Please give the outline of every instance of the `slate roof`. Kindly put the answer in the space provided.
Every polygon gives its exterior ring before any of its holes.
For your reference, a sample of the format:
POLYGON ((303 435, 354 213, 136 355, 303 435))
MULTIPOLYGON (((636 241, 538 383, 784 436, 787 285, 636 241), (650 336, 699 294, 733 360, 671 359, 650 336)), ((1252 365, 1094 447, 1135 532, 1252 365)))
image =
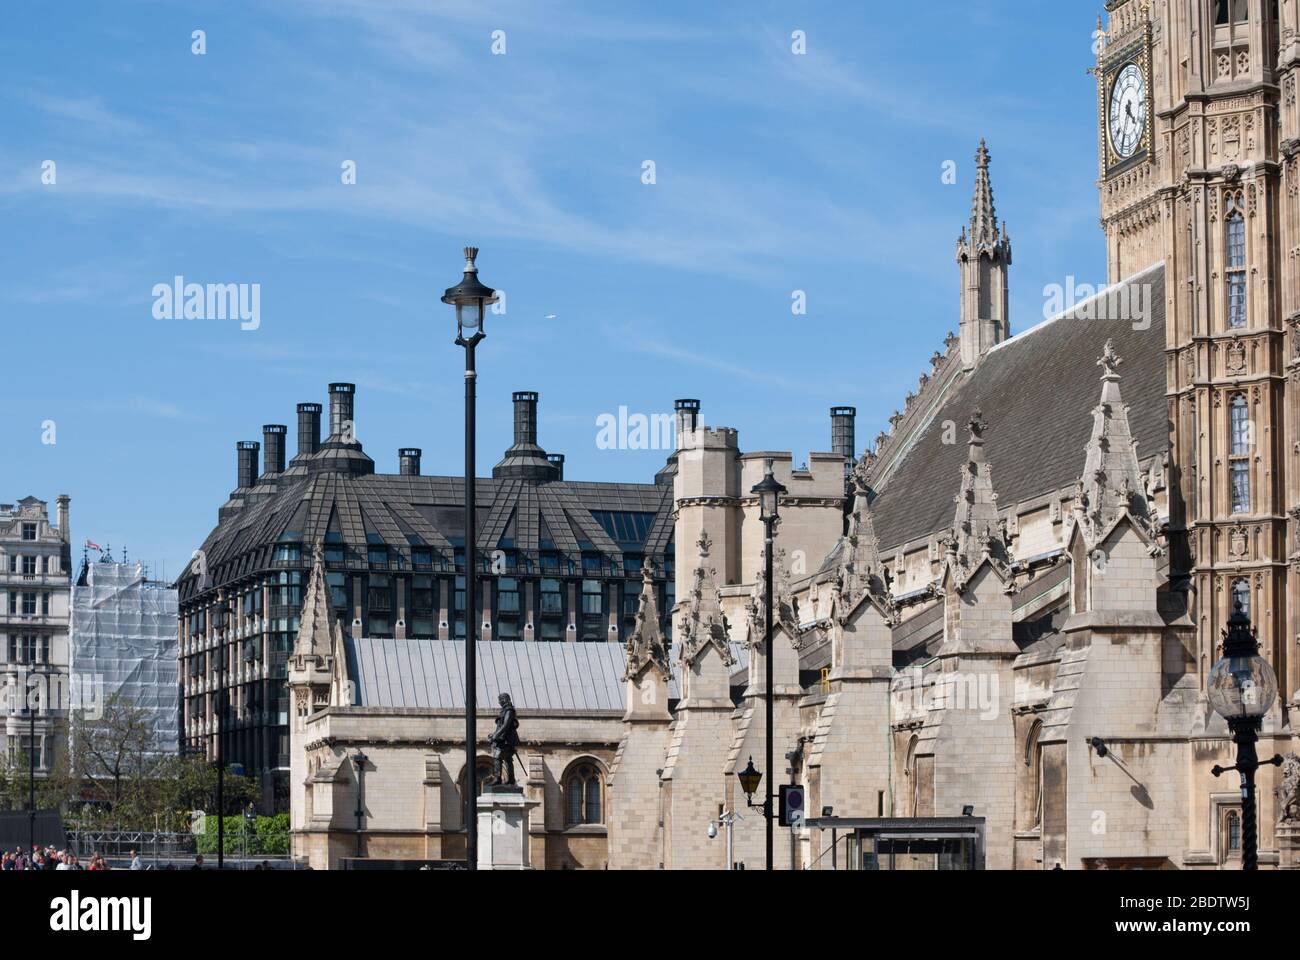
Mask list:
POLYGON ((1122 394, 1130 406, 1130 422, 1140 460, 1169 451, 1165 389, 1165 272, 1162 264, 1133 277, 1115 289, 1135 290, 1138 284, 1150 313, 1150 327, 1139 331, 1130 319, 1086 319, 1079 316, 1086 304, 1017 335, 992 349, 925 427, 903 459, 883 483, 872 503, 876 532, 883 552, 952 526, 960 473, 967 456, 966 424, 975 408, 981 408, 988 425, 985 450, 1001 509, 1071 485, 1081 476, 1092 425, 1091 413, 1101 397, 1101 368, 1096 365, 1108 338, 1124 361, 1120 369, 1122 394), (955 424, 954 442, 943 443, 946 420, 955 424))
MULTIPOLYGON (((476 682, 480 713, 495 713, 498 694, 508 692, 519 710, 576 711, 586 714, 610 713, 621 717, 625 709, 624 646, 610 643, 525 643, 509 641, 482 641, 478 644, 476 682)), ((344 638, 349 674, 356 684, 357 706, 457 711, 464 708, 464 645, 461 640, 344 638)), ((675 674, 669 685, 669 700, 680 698, 675 674)), ((736 644, 731 649, 740 665, 745 652, 736 644)))
MULTIPOLYGON (((464 542, 463 481, 456 477, 320 473, 308 476, 288 477, 225 516, 203 542, 208 588, 270 567, 275 543, 283 539, 310 545, 335 532, 349 549, 364 559, 371 533, 410 563, 410 536, 445 554, 464 542)), ((534 483, 519 479, 477 479, 478 546, 482 556, 499 547, 531 552, 549 548, 575 558, 584 550, 598 552, 615 562, 621 559, 624 547, 662 560, 673 535, 671 485, 561 481, 534 483), (643 544, 620 544, 613 539, 592 512, 654 514, 643 544)), ((192 568, 176 582, 184 601, 202 590, 192 568)))
MULTIPOLYGON (((623 713, 625 693, 621 679, 624 664, 622 645, 606 643, 524 643, 508 641, 481 641, 477 647, 477 693, 480 712, 495 713, 499 693, 509 693, 520 710, 572 710, 587 713, 623 713)), ((427 639, 345 639, 349 673, 357 684, 357 705, 442 710, 464 710, 464 642, 427 639)))

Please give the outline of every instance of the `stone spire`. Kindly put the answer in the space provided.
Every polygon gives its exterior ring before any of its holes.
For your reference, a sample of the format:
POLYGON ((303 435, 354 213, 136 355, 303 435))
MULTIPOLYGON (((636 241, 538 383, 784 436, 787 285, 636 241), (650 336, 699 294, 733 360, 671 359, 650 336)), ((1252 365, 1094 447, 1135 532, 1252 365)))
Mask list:
POLYGON ((948 558, 955 566, 954 573, 959 584, 987 557, 1006 576, 1009 572, 1010 555, 1003 528, 998 516, 997 497, 993 487, 990 466, 985 457, 984 447, 987 424, 978 408, 968 422, 969 436, 968 459, 961 469, 961 487, 955 499, 956 505, 954 528, 947 545, 948 558))
POLYGON ((871 594, 885 610, 891 609, 889 590, 885 582, 879 554, 879 542, 874 530, 869 487, 871 463, 864 457, 855 467, 851 478, 854 489, 854 503, 845 544, 841 551, 838 575, 839 609, 846 616, 852 611, 864 594, 871 594))
POLYGON ((712 543, 706 531, 702 532, 697 543, 699 558, 695 571, 685 619, 681 631, 681 658, 683 662, 692 662, 711 644, 718 650, 724 663, 729 666, 734 662, 728 641, 728 635, 715 578, 716 572, 708 564, 712 543))
POLYGON ((300 617, 300 624, 292 654, 295 659, 312 658, 319 660, 333 654, 336 639, 341 641, 342 632, 335 616, 324 571, 323 550, 317 546, 300 617))
POLYGON ((961 320, 960 337, 964 369, 976 367, 989 349, 1009 337, 1008 269, 1012 261, 1011 243, 1005 224, 999 225, 994 204, 990 173, 990 155, 982 139, 975 158, 976 173, 969 232, 964 227, 957 245, 957 258, 961 274, 961 320))
POLYGON ((287 666, 287 682, 294 695, 297 724, 301 724, 309 714, 333 702, 336 695, 346 702, 352 702, 351 688, 345 682, 342 629, 334 614, 324 568, 323 549, 319 543, 315 549, 314 562, 302 608, 299 628, 287 666))
POLYGON ((1075 519, 1090 544, 1097 542, 1126 510, 1145 534, 1151 537, 1156 535, 1154 520, 1147 498, 1136 450, 1137 442, 1131 435, 1127 405, 1122 402, 1118 369, 1123 362, 1115 351, 1113 341, 1108 339, 1097 365, 1103 368, 1101 401, 1093 410, 1093 430, 1087 446, 1083 475, 1077 483, 1073 508, 1075 519))
MULTIPOLYGON (((774 558, 774 583, 777 600, 777 605, 774 611, 774 627, 783 626, 791 639, 798 642, 798 619, 795 612, 790 572, 785 560, 785 548, 779 548, 774 558)), ((762 641, 766 627, 766 571, 764 566, 757 571, 749 602, 749 630, 747 643, 751 646, 762 641)))
POLYGON ((642 588, 634 626, 625 643, 626 663, 624 680, 633 678, 650 666, 656 667, 666 680, 671 674, 668 645, 663 635, 651 563, 648 558, 643 565, 642 588))
POLYGON ((976 177, 970 225, 970 241, 977 250, 991 249, 998 243, 998 225, 989 173, 990 157, 985 140, 981 139, 976 156, 976 177))

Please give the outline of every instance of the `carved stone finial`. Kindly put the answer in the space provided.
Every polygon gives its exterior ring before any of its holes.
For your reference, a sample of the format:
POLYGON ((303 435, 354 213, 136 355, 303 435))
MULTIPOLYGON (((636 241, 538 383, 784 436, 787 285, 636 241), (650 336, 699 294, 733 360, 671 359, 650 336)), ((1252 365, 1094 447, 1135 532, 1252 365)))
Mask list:
POLYGON ((982 441, 987 428, 987 422, 983 417, 981 408, 976 408, 968 421, 968 428, 970 432, 972 442, 977 442, 982 441))
POLYGON ((1124 362, 1115 351, 1113 340, 1107 339, 1101 358, 1097 361, 1097 365, 1102 366, 1104 370, 1103 379, 1108 379, 1118 377, 1118 367, 1124 362))

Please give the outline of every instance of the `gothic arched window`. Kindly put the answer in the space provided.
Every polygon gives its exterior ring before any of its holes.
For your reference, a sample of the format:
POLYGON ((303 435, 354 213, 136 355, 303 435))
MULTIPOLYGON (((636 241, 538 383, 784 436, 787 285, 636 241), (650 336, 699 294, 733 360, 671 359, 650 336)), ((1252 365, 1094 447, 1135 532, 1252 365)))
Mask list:
MULTIPOLYGON (((493 774, 493 766, 491 758, 478 757, 475 764, 477 785, 477 795, 482 795, 486 788, 486 782, 493 774)), ((458 786, 463 795, 465 787, 465 770, 462 769, 458 782, 458 786)))
POLYGON ((571 768, 565 777, 564 784, 566 807, 566 826, 603 823, 603 780, 599 769, 593 762, 580 762, 571 768))
POLYGON ((1237 394, 1230 400, 1231 446, 1229 460, 1231 508, 1232 513, 1247 513, 1251 510, 1250 479, 1249 470, 1251 449, 1253 445, 1253 429, 1250 421, 1247 401, 1245 395, 1237 394))
POLYGON ((1235 580, 1232 585, 1232 601, 1234 610, 1237 603, 1241 603, 1244 614, 1249 617, 1251 614, 1251 600, 1249 584, 1245 578, 1235 580))
POLYGON ((1225 275, 1227 284, 1228 314, 1228 328, 1244 328, 1247 322, 1246 253, 1245 221, 1241 208, 1241 197, 1235 193, 1228 196, 1225 217, 1226 243, 1226 258, 1225 275))
POLYGON ((1234 810, 1228 813, 1226 818, 1227 838, 1226 848, 1229 855, 1240 854, 1241 850, 1241 818, 1239 813, 1234 810))
POLYGON ((919 742, 919 736, 913 735, 908 746, 905 764, 905 775, 908 779, 908 815, 914 817, 918 815, 919 799, 919 790, 916 752, 919 742))
POLYGON ((1042 822, 1043 806, 1043 781, 1042 750, 1040 739, 1043 725, 1041 720, 1035 720, 1026 740, 1025 763, 1029 770, 1029 782, 1030 786, 1028 811, 1030 816, 1029 822, 1032 827, 1040 826, 1042 822))

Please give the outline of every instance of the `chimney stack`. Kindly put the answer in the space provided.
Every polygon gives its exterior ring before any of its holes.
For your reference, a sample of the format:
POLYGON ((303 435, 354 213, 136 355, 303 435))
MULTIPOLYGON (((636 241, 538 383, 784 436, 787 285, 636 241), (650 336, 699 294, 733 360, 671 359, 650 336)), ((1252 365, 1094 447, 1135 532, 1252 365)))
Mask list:
POLYGON ((56 497, 56 515, 58 528, 60 537, 64 543, 70 543, 69 509, 70 499, 69 495, 63 494, 56 497))
POLYGON ((505 453, 503 460, 493 467, 493 478, 512 478, 534 481, 543 483, 555 479, 555 467, 546 457, 545 451, 537 444, 537 414, 538 394, 533 391, 517 391, 512 394, 514 409, 514 443, 505 453))
POLYGON ((855 426, 856 408, 849 406, 839 406, 830 408, 832 433, 831 440, 831 451, 841 455, 850 463, 854 462, 856 449, 855 436, 855 426))
POLYGON ((682 443, 681 439, 683 434, 693 432, 697 429, 701 405, 699 399, 677 399, 675 403, 677 436, 676 445, 680 449, 682 443))
POLYGON ((331 383, 329 387, 330 403, 330 438, 346 438, 345 442, 355 441, 354 404, 355 385, 351 383, 331 383))
POLYGON ((405 476, 419 476, 421 472, 421 462, 422 450, 418 448, 400 448, 399 452, 399 474, 405 476))
POLYGON ((555 479, 560 481, 564 480, 564 471, 565 455, 557 453, 547 454, 547 460, 555 467, 556 473, 555 479))
POLYGON ((239 441, 237 445, 237 488, 250 488, 255 485, 258 473, 258 453, 261 445, 255 441, 239 441))
POLYGON ((263 426, 263 476, 282 473, 285 469, 285 442, 287 431, 287 426, 282 424, 268 424, 263 426))
POLYGON ((537 411, 538 393, 533 391, 519 391, 513 393, 512 398, 514 405, 514 446, 524 445, 535 446, 537 442, 537 411))
POLYGON ((317 403, 301 403, 297 405, 298 423, 298 456, 303 457, 315 454, 319 450, 322 406, 317 403))

